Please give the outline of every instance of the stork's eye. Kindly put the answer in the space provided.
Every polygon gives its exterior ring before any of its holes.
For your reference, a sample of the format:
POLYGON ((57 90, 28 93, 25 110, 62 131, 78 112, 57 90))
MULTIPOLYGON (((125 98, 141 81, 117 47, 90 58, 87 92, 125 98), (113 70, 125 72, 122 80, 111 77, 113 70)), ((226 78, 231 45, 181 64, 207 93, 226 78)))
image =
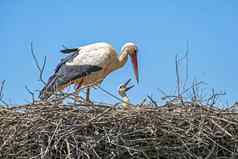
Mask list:
POLYGON ((136 48, 134 48, 134 49, 137 54, 138 49, 136 48))

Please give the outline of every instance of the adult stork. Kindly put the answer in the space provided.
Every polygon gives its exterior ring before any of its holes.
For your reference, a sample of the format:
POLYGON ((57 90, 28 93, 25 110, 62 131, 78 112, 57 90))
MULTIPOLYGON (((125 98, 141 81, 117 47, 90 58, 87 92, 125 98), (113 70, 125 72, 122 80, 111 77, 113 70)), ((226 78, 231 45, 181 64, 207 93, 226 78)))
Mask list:
POLYGON ((49 79, 47 83, 40 93, 39 97, 44 100, 49 98, 51 96, 57 91, 61 91, 68 86, 72 84, 76 84, 78 89, 83 88, 87 88, 87 95, 86 100, 90 101, 89 100, 89 90, 91 86, 99 84, 113 71, 118 69, 122 67, 127 61, 129 55, 131 59, 133 65, 135 77, 138 84, 139 80, 138 70, 137 55, 137 47, 133 42, 129 42, 122 46, 120 55, 118 57, 115 50, 109 43, 101 42, 87 45, 77 48, 66 49, 60 51, 69 55, 62 59, 60 63, 57 66, 53 75, 49 79))

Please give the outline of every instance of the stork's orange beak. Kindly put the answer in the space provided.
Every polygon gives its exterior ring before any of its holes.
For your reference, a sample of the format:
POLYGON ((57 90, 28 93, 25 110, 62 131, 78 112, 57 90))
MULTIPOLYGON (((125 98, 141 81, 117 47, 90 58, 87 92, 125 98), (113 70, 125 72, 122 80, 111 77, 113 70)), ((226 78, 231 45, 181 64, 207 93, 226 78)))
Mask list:
POLYGON ((137 81, 137 83, 139 83, 139 79, 138 66, 137 55, 136 51, 135 53, 131 54, 131 60, 133 65, 135 77, 137 81))

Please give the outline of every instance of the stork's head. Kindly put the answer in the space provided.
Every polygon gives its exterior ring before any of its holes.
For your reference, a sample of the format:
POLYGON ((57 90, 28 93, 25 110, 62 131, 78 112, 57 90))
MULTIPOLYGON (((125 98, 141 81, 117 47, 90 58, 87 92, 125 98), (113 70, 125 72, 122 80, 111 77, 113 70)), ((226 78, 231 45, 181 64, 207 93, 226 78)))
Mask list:
POLYGON ((126 43, 122 48, 122 52, 124 50, 128 52, 128 53, 131 58, 132 63, 133 65, 135 77, 137 81, 138 84, 139 80, 139 76, 138 69, 137 54, 138 50, 136 45, 134 43, 130 42, 126 43))

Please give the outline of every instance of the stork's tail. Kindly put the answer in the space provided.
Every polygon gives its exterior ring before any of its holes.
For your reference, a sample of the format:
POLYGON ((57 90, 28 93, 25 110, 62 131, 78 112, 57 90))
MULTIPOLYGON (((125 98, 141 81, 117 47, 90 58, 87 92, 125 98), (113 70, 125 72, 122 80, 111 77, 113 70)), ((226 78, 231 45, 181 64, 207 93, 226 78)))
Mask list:
POLYGON ((67 54, 78 51, 80 49, 76 48, 66 48, 62 50, 59 51, 65 54, 67 54))
POLYGON ((49 79, 47 83, 44 87, 40 92, 39 94, 39 98, 42 100, 46 100, 52 96, 55 92, 57 87, 57 80, 55 75, 52 75, 49 79))

